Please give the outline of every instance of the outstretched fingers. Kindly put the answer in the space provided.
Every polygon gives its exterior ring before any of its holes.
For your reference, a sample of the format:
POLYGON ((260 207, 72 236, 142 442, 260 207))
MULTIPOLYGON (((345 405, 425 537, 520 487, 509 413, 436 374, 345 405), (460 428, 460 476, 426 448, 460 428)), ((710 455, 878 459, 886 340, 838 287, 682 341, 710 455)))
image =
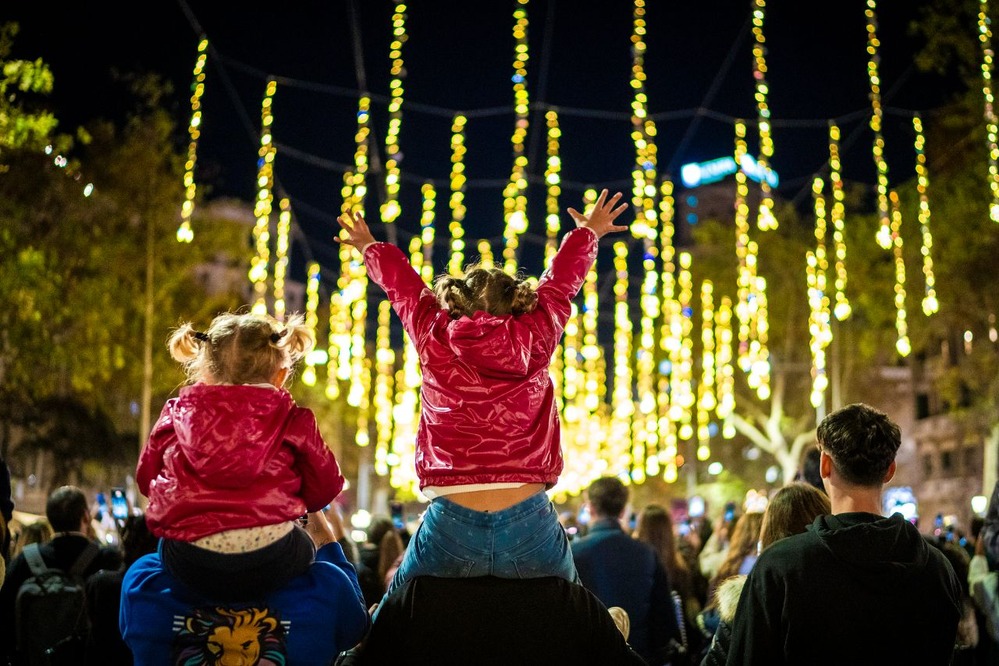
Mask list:
POLYGON ((363 216, 359 211, 352 214, 348 213, 341 214, 337 219, 339 226, 347 233, 347 237, 335 236, 334 240, 339 243, 355 244, 362 236, 366 236, 370 233, 363 216))

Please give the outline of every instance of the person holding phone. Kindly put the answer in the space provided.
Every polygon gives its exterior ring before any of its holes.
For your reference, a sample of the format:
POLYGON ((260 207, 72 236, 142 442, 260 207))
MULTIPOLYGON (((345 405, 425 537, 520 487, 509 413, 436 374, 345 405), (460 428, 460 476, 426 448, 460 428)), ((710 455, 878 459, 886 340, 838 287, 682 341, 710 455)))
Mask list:
POLYGON ((129 515, 129 510, 128 501, 124 489, 120 487, 111 488, 111 513, 119 530, 123 526, 126 519, 129 515))

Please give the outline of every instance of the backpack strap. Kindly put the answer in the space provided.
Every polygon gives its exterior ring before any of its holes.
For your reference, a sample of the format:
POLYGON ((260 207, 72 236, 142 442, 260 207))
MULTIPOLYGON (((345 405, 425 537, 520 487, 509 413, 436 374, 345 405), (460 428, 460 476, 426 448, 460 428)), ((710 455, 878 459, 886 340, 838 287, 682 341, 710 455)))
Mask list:
POLYGON ((77 558, 68 572, 70 576, 76 579, 82 578, 84 573, 100 552, 99 547, 94 542, 88 541, 87 545, 77 558))
POLYGON ((40 553, 38 543, 31 543, 24 547, 23 552, 26 561, 33 575, 38 576, 46 572, 48 568, 43 559, 40 553))

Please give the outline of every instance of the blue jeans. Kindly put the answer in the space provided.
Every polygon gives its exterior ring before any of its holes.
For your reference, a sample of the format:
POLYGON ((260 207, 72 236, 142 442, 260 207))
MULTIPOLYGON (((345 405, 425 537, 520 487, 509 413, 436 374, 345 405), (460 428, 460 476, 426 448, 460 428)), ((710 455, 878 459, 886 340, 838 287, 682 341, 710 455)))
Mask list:
POLYGON ((442 497, 433 500, 425 512, 420 526, 410 540, 401 563, 386 592, 386 596, 412 578, 423 575, 451 578, 487 576, 520 579, 555 576, 574 582, 579 582, 569 543, 554 506, 543 490, 521 502, 498 512, 481 512, 466 508, 442 497))

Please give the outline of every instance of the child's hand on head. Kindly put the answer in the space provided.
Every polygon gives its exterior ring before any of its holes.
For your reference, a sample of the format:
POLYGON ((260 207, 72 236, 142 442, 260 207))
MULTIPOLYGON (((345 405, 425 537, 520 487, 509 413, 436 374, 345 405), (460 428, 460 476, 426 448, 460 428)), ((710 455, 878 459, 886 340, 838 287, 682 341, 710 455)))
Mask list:
POLYGON ((347 235, 345 236, 337 235, 334 240, 339 243, 344 243, 353 246, 359 251, 363 251, 364 247, 369 244, 375 242, 375 239, 371 233, 361 213, 355 212, 352 218, 350 214, 344 214, 338 217, 338 222, 341 228, 347 235))
POLYGON ((615 219, 629 207, 627 203, 618 204, 623 194, 619 192, 608 199, 608 190, 603 189, 588 216, 580 213, 573 208, 568 208, 568 212, 576 222, 577 227, 586 227, 595 232, 598 238, 608 233, 624 231, 629 227, 613 224, 615 219))

